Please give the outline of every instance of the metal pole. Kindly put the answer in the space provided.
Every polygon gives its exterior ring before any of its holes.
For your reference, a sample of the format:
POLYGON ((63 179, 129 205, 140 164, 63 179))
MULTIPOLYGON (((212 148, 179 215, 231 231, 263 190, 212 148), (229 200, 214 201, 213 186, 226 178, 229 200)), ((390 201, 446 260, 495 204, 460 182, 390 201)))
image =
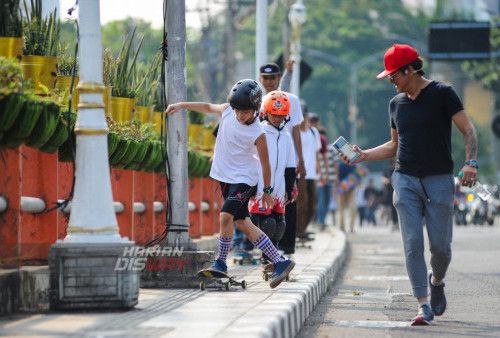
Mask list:
POLYGON ((351 124, 351 128, 350 135, 351 141, 353 144, 357 144, 357 118, 359 110, 357 102, 357 89, 358 69, 354 63, 350 68, 350 85, 349 108, 349 120, 351 124))
POLYGON ((106 242, 121 242, 116 216, 114 210, 109 168, 107 140, 108 130, 105 118, 103 99, 104 86, 102 82, 102 51, 99 6, 99 0, 81 1, 79 11, 80 21, 80 82, 78 86, 80 97, 78 115, 75 128, 76 140, 76 175, 74 195, 65 243, 106 242))
POLYGON ((255 73, 255 79, 259 79, 259 69, 261 65, 267 62, 267 8, 268 0, 257 0, 256 15, 256 40, 255 73))
MULTIPOLYGON (((188 232, 189 225, 188 220, 188 199, 187 142, 187 112, 185 111, 167 117, 167 148, 169 169, 168 174, 171 196, 170 204, 171 222, 169 233, 166 240, 162 245, 172 247, 180 247, 190 250, 196 250, 196 245, 190 238, 188 232)), ((186 60, 185 61, 186 47, 185 12, 185 0, 172 0, 168 2, 167 12, 168 54, 166 80, 167 103, 183 102, 187 100, 186 60)))

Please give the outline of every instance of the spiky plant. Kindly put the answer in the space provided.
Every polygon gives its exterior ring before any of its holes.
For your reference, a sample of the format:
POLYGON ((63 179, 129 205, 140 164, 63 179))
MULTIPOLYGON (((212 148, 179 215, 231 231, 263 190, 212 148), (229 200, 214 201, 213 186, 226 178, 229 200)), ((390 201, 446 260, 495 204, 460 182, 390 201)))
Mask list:
POLYGON ((31 7, 29 11, 25 0, 23 0, 25 11, 24 33, 25 41, 23 53, 25 55, 52 56, 57 56, 60 31, 60 21, 57 17, 57 10, 52 11, 47 18, 43 20, 42 13, 42 0, 31 0, 31 7))
POLYGON ((132 79, 135 69, 138 55, 144 40, 144 34, 142 37, 136 50, 133 49, 133 44, 136 32, 136 28, 134 28, 132 32, 126 36, 124 40, 116 61, 116 69, 114 73, 112 84, 112 95, 116 97, 125 97, 132 98, 136 97, 136 90, 131 85, 132 79))
POLYGON ((0 11, 1 15, 0 26, 0 37, 15 37, 19 38, 23 36, 23 26, 21 16, 20 8, 19 6, 20 0, 0 0, 0 11))

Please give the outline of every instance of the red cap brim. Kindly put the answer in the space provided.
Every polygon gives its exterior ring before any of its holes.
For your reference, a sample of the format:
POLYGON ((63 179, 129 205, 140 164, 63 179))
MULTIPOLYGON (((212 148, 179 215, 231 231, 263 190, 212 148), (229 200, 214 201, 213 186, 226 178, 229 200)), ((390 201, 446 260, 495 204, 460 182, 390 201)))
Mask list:
POLYGON ((377 79, 381 79, 384 78, 390 74, 390 72, 386 70, 383 71, 376 76, 377 79))

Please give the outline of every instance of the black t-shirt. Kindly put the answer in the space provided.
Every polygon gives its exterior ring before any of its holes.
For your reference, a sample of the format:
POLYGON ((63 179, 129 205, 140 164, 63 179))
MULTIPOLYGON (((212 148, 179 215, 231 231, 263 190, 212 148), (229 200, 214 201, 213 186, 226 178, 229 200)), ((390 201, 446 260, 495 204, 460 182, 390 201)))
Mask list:
POLYGON ((414 101, 408 98, 405 93, 400 93, 390 101, 389 108, 391 127, 396 129, 398 134, 398 143, 396 171, 409 175, 420 177, 453 173, 453 162, 451 154, 451 134, 452 116, 463 109, 463 105, 452 87, 436 81, 431 81, 420 93, 414 101))

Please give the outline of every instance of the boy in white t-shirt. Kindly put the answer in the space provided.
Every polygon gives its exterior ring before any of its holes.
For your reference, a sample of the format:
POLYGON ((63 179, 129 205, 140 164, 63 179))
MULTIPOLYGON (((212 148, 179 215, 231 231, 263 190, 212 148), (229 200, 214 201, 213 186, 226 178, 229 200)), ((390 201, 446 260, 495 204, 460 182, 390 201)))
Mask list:
MULTIPOLYGON (((263 109, 261 109, 264 119, 261 123, 266 135, 267 146, 268 150, 271 170, 271 185, 274 189, 272 193, 274 200, 274 208, 264 206, 262 199, 264 183, 262 175, 259 175, 258 188, 258 192, 254 199, 250 200, 249 205, 250 216, 253 223, 259 227, 272 241, 276 248, 284 233, 286 225, 285 220, 285 205, 295 200, 293 193, 296 166, 294 145, 290 134, 284 125, 288 122, 288 117, 290 110, 290 101, 287 93, 280 91, 273 91, 264 96, 263 102, 263 109)), ((262 264, 270 264, 269 260, 264 254, 262 264)))
POLYGON ((187 109, 205 113, 217 113, 222 115, 219 126, 210 177, 219 181, 224 199, 220 214, 220 231, 218 256, 210 270, 227 273, 227 267, 226 262, 233 235, 233 222, 253 244, 268 256, 275 263, 270 284, 271 288, 278 286, 295 266, 295 262, 281 256, 267 235, 254 225, 250 220, 248 206, 249 199, 254 196, 257 190, 257 183, 259 175, 259 162, 261 166, 264 185, 262 198, 264 207, 274 208, 274 200, 272 196, 271 175, 266 137, 257 117, 257 112, 260 108, 262 97, 262 93, 257 81, 246 79, 237 82, 230 91, 228 98, 228 102, 220 105, 200 102, 183 102, 169 105, 165 112, 170 115, 182 109, 187 109))

